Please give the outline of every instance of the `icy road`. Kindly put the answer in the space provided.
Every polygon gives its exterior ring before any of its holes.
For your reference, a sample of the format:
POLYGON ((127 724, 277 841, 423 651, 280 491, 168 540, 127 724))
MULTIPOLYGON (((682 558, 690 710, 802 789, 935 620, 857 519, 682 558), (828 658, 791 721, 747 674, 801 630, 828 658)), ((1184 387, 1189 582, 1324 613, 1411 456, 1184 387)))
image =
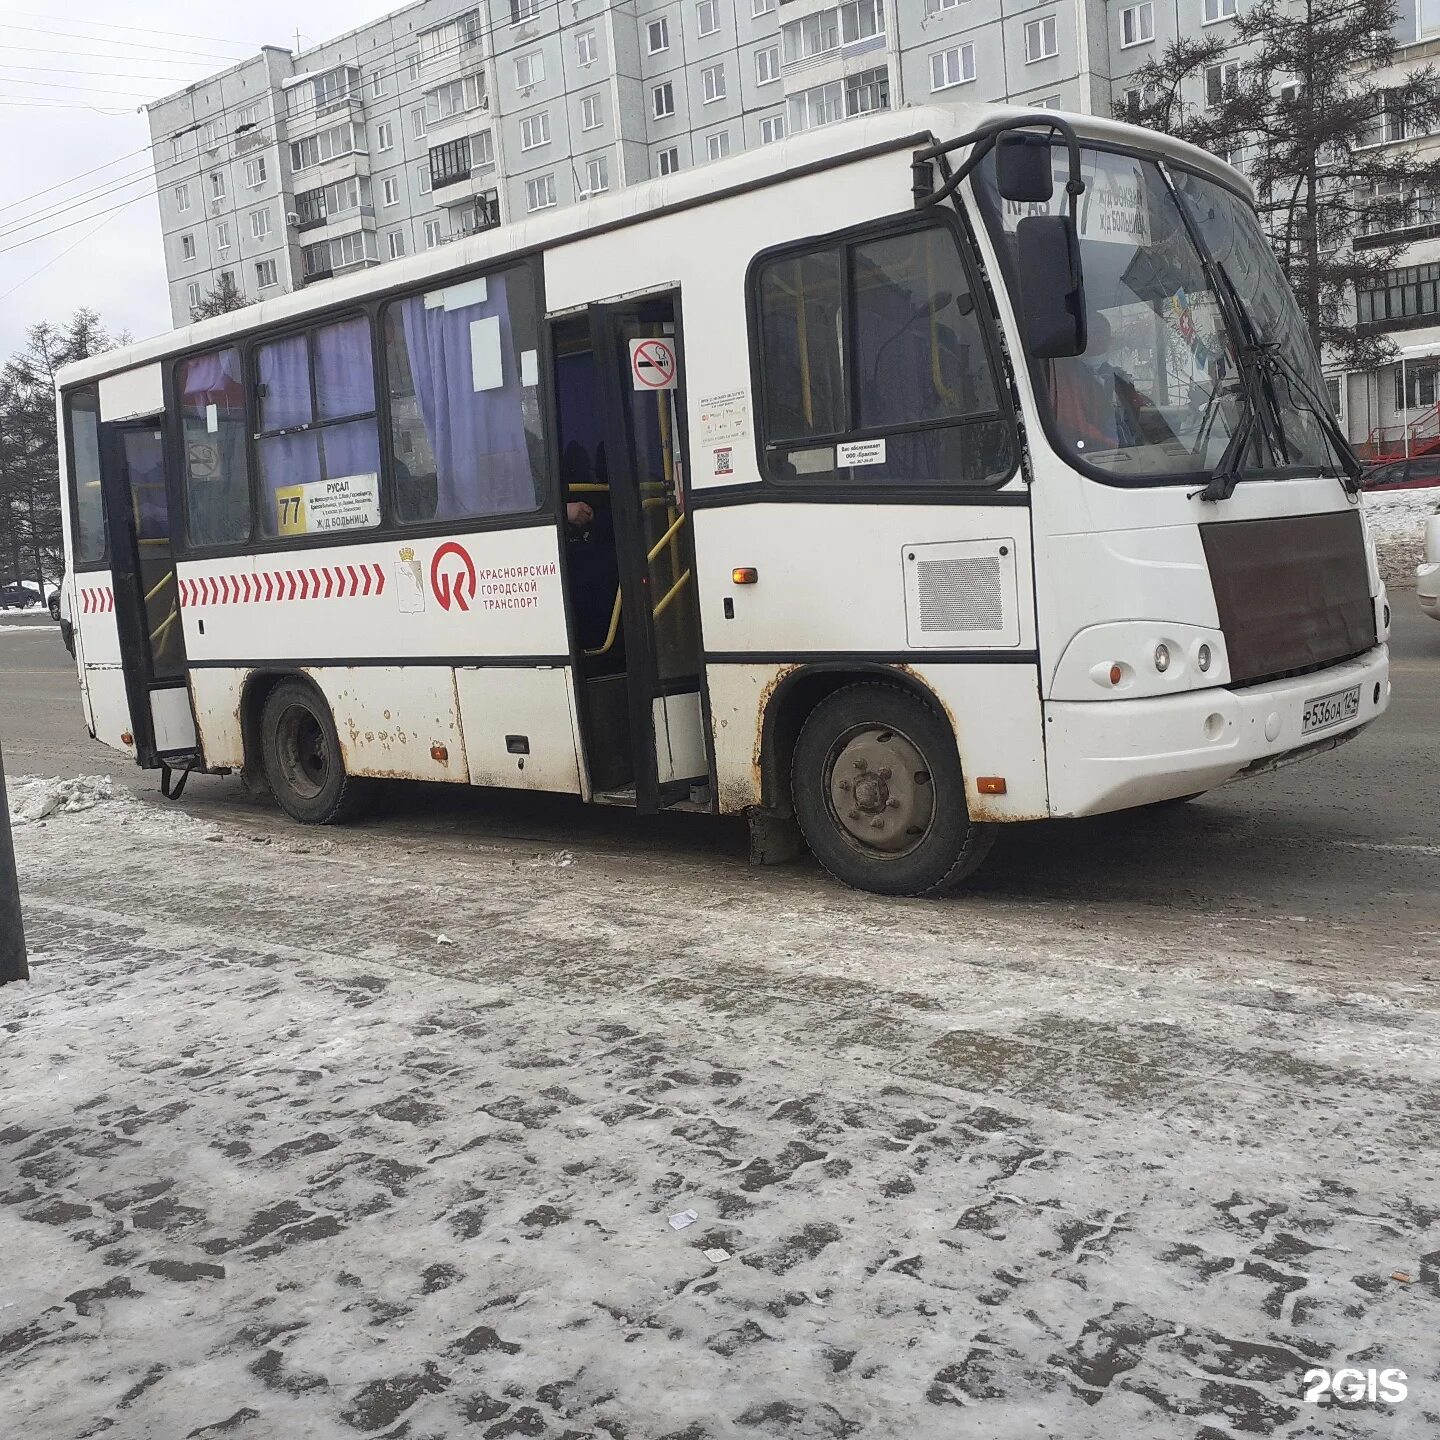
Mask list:
POLYGON ((533 1436, 633 1440, 832 1436, 1204 1440, 1244 1436, 1434 1436, 1440 1429, 1440 1064, 1437 935, 1337 927, 1186 902, 1135 914, 971 896, 951 903, 888 903, 838 890, 809 870, 750 873, 742 863, 498 839, 418 838, 402 824, 316 834, 243 810, 191 816, 109 785, 11 782, 35 980, 0 991, 0 1385, 7 1431, 28 1440, 533 1436), (1403 1371, 1404 1401, 1306 1402, 1307 1371, 1403 1371))

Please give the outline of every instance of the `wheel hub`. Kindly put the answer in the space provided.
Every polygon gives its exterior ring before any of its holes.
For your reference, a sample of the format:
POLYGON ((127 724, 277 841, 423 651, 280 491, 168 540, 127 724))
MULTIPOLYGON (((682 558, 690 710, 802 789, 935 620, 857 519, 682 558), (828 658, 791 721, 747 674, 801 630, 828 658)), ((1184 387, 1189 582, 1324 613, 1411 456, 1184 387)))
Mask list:
POLYGON ((829 795, 832 811, 841 829, 864 849, 892 856, 910 852, 924 839, 934 815, 934 787, 922 751, 900 731, 878 727, 866 727, 845 737, 833 753, 829 770, 829 795))

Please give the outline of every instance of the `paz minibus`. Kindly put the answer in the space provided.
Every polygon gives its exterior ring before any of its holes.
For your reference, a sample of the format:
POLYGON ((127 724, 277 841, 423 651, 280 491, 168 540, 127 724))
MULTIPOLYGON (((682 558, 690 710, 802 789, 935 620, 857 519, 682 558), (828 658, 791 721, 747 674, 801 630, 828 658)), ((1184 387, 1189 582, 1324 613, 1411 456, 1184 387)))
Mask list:
POLYGON ((750 816, 762 850, 781 848, 795 825, 823 865, 845 882, 885 894, 935 894, 975 871, 1001 823, 1088 815, 1180 799, 1340 745, 1387 707, 1387 605, 1358 501, 1355 460, 1326 405, 1316 354, 1239 175, 1204 151, 1095 116, 959 107, 881 113, 511 223, 74 364, 58 377, 68 568, 82 704, 92 735, 160 772, 167 795, 191 772, 247 771, 297 820, 322 824, 354 815, 378 777, 529 788, 652 813, 668 806, 750 816))

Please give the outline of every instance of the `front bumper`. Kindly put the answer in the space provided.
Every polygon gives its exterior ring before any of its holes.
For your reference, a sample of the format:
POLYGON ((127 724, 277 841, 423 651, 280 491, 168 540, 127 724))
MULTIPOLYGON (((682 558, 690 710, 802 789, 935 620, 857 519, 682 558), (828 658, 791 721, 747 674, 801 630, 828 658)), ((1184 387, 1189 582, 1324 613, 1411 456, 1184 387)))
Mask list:
POLYGON ((1045 703, 1046 755, 1051 815, 1085 816, 1129 808, 1199 792, 1331 748, 1352 736, 1386 710, 1389 702, 1388 647, 1382 643, 1353 660, 1299 677, 1237 689, 1215 688, 1152 699, 1045 703), (1359 710, 1353 718, 1302 736, 1302 711, 1308 701, 1359 685, 1359 710))
POLYGON ((1422 612, 1440 620, 1440 563, 1426 563, 1418 566, 1416 572, 1416 585, 1417 599, 1422 612))

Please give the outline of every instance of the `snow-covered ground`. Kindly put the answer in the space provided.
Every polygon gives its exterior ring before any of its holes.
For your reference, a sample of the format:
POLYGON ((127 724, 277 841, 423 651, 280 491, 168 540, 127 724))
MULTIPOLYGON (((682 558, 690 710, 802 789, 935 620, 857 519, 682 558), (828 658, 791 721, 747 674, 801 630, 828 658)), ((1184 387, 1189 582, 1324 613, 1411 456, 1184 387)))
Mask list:
POLYGON ((1388 586, 1396 588, 1413 588, 1415 581, 1414 571, 1421 558, 1424 530, 1428 518, 1440 509, 1440 486, 1414 489, 1366 492, 1363 497, 1364 510, 1375 541, 1383 579, 1388 586))
POLYGON ((983 901, 894 904, 836 890, 810 873, 757 886, 746 869, 515 843, 444 846, 371 830, 317 833, 199 821, 91 783, 11 779, 35 979, 1 991, 0 1387, 12 1428, 37 1440, 509 1436, 671 1440, 717 1437, 1051 1437, 1430 1436, 1440 1430, 1439 1046, 1423 947, 1410 971, 1381 972, 1372 954, 1338 962, 1330 933, 1298 964, 1266 954, 1263 929, 1161 914, 1142 937, 1054 913, 1003 913, 983 901), (1406 1371, 1409 1400, 1322 1411, 1300 1400, 1307 1369, 1345 1364, 1406 1371))

